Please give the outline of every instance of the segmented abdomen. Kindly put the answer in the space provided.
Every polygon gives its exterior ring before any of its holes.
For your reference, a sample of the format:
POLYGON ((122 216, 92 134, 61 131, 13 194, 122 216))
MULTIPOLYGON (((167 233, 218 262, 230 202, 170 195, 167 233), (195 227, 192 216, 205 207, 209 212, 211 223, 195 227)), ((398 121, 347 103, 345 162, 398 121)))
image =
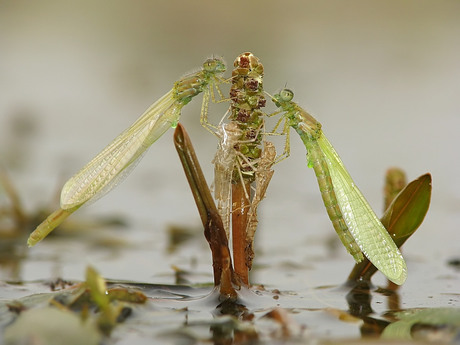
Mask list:
POLYGON ((356 262, 362 261, 363 255, 360 249, 349 230, 343 218, 342 212, 338 203, 334 190, 328 166, 325 160, 317 141, 310 138, 307 140, 303 140, 307 149, 307 154, 308 166, 314 169, 323 201, 330 219, 340 239, 347 250, 354 258, 356 262))

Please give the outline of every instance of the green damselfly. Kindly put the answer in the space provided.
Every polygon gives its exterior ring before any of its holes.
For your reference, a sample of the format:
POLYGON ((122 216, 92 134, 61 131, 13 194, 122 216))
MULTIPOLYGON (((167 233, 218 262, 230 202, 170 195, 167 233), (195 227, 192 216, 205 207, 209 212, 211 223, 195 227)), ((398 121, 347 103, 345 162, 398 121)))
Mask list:
POLYGON ((71 214, 87 202, 96 200, 104 195, 121 182, 134 168, 148 148, 163 134, 171 127, 176 127, 180 117, 182 108, 200 93, 204 92, 201 116, 205 118, 210 97, 214 97, 213 89, 223 82, 222 75, 226 69, 224 62, 219 58, 212 58, 205 61, 200 71, 186 76, 175 83, 172 89, 147 109, 141 117, 136 121, 75 175, 66 182, 61 192, 60 209, 54 212, 34 230, 28 240, 28 245, 32 246, 39 242, 71 214))
POLYGON ((284 89, 279 93, 273 96, 273 100, 283 113, 285 121, 283 132, 287 137, 286 148, 288 156, 289 146, 289 127, 295 129, 306 147, 308 166, 314 169, 318 182, 322 197, 330 219, 339 237, 344 245, 357 262, 361 261, 364 255, 390 280, 399 285, 403 284, 407 276, 406 264, 400 252, 391 237, 353 181, 337 153, 324 134, 319 122, 292 100, 294 95, 291 90, 284 89))

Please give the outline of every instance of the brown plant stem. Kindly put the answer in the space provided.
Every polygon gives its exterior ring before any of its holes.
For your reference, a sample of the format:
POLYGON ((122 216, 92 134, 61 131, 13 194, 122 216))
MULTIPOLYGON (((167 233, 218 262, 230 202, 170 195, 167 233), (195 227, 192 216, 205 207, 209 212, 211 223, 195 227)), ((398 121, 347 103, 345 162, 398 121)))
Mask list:
POLYGON ((384 194, 384 213, 396 197, 404 188, 407 184, 407 180, 405 172, 399 168, 394 167, 387 170, 385 177, 384 194))
POLYGON ((245 190, 250 190, 250 183, 245 181, 243 186, 242 182, 232 184, 232 244, 234 264, 234 269, 235 273, 244 285, 249 285, 249 269, 247 264, 248 260, 246 256, 247 237, 248 211, 251 205, 251 203, 246 196, 245 190))
POLYGON ((232 72, 232 84, 230 92, 231 108, 229 119, 232 123, 236 124, 241 132, 240 142, 235 147, 239 157, 243 157, 235 167, 232 180, 232 235, 235 273, 241 280, 243 284, 249 285, 249 270, 253 259, 252 244, 255 228, 252 229, 252 237, 248 242, 247 230, 249 221, 248 212, 252 206, 251 193, 251 187, 255 180, 255 174, 262 151, 261 145, 263 140, 264 114, 261 109, 265 107, 266 101, 263 90, 263 82, 264 68, 259 59, 249 51, 238 56, 234 62, 234 68, 232 72), (252 247, 247 249, 248 245, 252 247))
POLYGON ((208 187, 192 145, 189 137, 182 125, 179 123, 174 133, 174 142, 195 200, 204 228, 205 237, 209 244, 212 254, 214 281, 214 285, 219 288, 221 295, 227 298, 236 298, 237 294, 234 285, 238 285, 234 276, 228 243, 222 221, 208 187))

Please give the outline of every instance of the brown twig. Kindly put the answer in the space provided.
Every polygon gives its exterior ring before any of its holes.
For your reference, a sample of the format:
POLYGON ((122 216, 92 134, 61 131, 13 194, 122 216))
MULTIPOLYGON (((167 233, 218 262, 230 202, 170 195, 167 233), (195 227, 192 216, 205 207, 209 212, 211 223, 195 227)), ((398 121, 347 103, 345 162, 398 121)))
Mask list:
POLYGON ((244 186, 241 182, 232 184, 232 234, 233 254, 235 273, 241 280, 244 284, 249 285, 249 269, 247 265, 246 251, 247 237, 246 231, 248 222, 248 212, 251 204, 246 195, 245 190, 250 190, 250 182, 245 182, 244 186))
POLYGON ((174 142, 195 200, 204 228, 204 234, 211 248, 213 265, 214 279, 214 285, 219 287, 221 295, 227 298, 236 298, 237 294, 234 285, 239 285, 233 271, 229 247, 223 224, 212 197, 195 153, 189 137, 182 125, 178 124, 174 134, 174 142))

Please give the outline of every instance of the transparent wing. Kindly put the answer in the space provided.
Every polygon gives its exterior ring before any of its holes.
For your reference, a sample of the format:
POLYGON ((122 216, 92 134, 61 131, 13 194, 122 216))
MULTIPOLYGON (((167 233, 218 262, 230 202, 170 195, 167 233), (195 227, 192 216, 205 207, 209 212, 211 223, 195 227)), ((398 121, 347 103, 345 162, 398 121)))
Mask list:
POLYGON ((225 166, 215 162, 214 171, 214 196, 217 203, 217 208, 222 220, 227 237, 229 239, 230 231, 231 190, 232 182, 232 173, 233 175, 234 164, 229 165, 225 166))
POLYGON ((28 246, 32 247, 43 239, 53 230, 58 226, 74 212, 79 207, 67 210, 59 209, 50 214, 30 235, 27 242, 28 246))
POLYGON ((301 137, 304 142, 307 149, 307 156, 308 166, 314 169, 321 195, 329 217, 338 236, 344 246, 353 257, 357 263, 362 261, 363 257, 364 257, 360 247, 359 247, 350 231, 342 213, 336 194, 331 176, 330 169, 326 157, 318 143, 317 139, 312 140, 306 132, 301 133, 301 137))
POLYGON ((391 237, 351 178, 344 166, 340 158, 323 133, 318 140, 318 143, 325 156, 326 161, 329 167, 334 190, 341 210, 346 223, 356 242, 366 257, 390 280, 399 285, 403 284, 407 276, 407 271, 406 264, 400 252, 391 237))
POLYGON ((218 211, 222 219, 227 238, 229 238, 230 232, 230 221, 232 177, 237 163, 237 154, 234 145, 236 144, 241 133, 235 123, 230 123, 219 126, 217 134, 220 139, 216 153, 216 154, 212 162, 214 165, 214 196, 217 203, 218 211))
POLYGON ((175 100, 172 90, 146 110, 142 116, 130 127, 123 132, 109 145, 75 175, 66 182, 61 193, 61 209, 68 209, 79 206, 90 200, 96 200, 108 192, 124 179, 133 169, 151 144, 157 140, 169 127, 176 125, 183 105, 175 100))
POLYGON ((275 162, 276 156, 276 150, 274 144, 268 141, 263 141, 264 147, 261 156, 257 162, 257 167, 255 171, 255 179, 256 187, 252 201, 248 213, 247 236, 251 243, 253 242, 258 222, 257 215, 257 209, 260 203, 265 196, 269 184, 274 173, 272 167, 275 162))

